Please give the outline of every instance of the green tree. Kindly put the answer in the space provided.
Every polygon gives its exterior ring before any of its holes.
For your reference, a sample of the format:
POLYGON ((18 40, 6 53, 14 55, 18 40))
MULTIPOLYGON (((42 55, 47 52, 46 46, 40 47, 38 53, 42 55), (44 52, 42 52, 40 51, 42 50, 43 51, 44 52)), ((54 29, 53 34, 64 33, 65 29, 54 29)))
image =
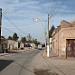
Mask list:
POLYGON ((17 33, 14 33, 13 36, 13 40, 16 41, 17 41, 19 37, 18 38, 17 33))
POLYGON ((41 43, 36 40, 38 39, 33 39, 33 41, 31 41, 37 45, 41 43))
POLYGON ((10 36, 9 35, 8 40, 12 40, 14 39, 10 36))
POLYGON ((24 37, 22 37, 21 40, 22 43, 25 43, 26 42, 26 38, 24 37))
POLYGON ((55 29, 54 25, 53 24, 49 32, 49 38, 53 37, 52 36, 52 34, 55 29))

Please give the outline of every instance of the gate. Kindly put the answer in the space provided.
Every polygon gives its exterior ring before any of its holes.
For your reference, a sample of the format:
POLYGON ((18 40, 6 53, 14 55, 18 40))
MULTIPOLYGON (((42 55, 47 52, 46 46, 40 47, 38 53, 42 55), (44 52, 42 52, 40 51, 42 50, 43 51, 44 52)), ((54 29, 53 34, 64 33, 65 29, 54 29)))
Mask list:
POLYGON ((66 50, 67 54, 67 57, 75 57, 75 39, 68 39, 66 40, 67 52, 66 50))

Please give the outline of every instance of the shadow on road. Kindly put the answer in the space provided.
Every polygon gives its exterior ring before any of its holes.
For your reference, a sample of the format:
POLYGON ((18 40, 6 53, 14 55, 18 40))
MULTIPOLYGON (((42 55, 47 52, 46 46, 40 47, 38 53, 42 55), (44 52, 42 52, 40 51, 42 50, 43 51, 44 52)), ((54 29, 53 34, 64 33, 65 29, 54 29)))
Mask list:
POLYGON ((0 60, 0 71, 1 71, 5 68, 14 61, 12 60, 0 60))

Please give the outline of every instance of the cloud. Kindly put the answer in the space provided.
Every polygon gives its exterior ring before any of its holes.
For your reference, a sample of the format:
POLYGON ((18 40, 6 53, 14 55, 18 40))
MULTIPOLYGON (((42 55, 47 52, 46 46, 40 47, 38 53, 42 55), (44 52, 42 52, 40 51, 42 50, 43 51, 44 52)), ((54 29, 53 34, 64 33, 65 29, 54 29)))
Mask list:
POLYGON ((53 6, 54 4, 54 2, 48 2, 42 5, 47 8, 48 7, 49 8, 53 6))
MULTIPOLYGON (((39 40, 41 36, 42 37, 41 35, 43 34, 43 30, 40 22, 39 21, 37 22, 32 19, 33 18, 40 18, 42 20, 46 20, 47 18, 47 14, 51 13, 51 9, 53 12, 53 10, 56 6, 55 3, 56 5, 56 1, 54 0, 0 0, 0 8, 2 8, 4 13, 8 19, 17 25, 20 26, 33 25, 33 27, 29 27, 29 30, 28 27, 25 31, 25 29, 22 30, 28 33, 30 33, 34 36, 39 38, 39 40), (38 30, 38 35, 36 35, 36 33, 38 30)), ((74 0, 68 1, 68 3, 67 0, 66 1, 66 2, 64 1, 65 2, 62 6, 60 2, 59 5, 57 9, 56 8, 56 13, 70 13, 74 12, 74 7, 73 9, 69 8, 73 6, 71 5, 75 3, 75 2, 74 0)), ((60 24, 58 23, 63 19, 67 20, 68 22, 73 17, 75 17, 71 15, 73 14, 69 14, 68 17, 69 18, 66 18, 67 16, 66 14, 62 15, 64 14, 57 14, 51 18, 50 20, 51 22, 50 21, 51 26, 52 24, 56 26, 60 24), (62 18, 63 16, 64 18, 62 18)), ((3 17, 2 22, 2 24, 8 26, 12 26, 9 22, 8 23, 4 17, 3 15, 2 19, 3 17)), ((14 30, 18 32, 16 29, 14 30)))
POLYGON ((18 8, 18 10, 31 9, 29 8, 34 9, 32 8, 36 9, 40 9, 41 8, 37 6, 39 3, 39 1, 31 1, 19 2, 19 0, 7 0, 9 1, 5 0, 1 0, 3 1, 0 1, 1 7, 2 7, 4 11, 15 12, 18 8))

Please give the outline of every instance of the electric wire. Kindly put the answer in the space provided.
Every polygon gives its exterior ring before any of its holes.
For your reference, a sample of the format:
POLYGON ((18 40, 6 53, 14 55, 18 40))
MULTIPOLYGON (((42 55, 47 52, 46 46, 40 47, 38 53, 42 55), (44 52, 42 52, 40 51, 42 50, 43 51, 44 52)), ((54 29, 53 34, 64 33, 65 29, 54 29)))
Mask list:
POLYGON ((25 33, 20 29, 12 22, 3 14, 3 15, 6 19, 8 21, 14 26, 15 26, 18 31, 23 32, 21 33, 25 35, 27 33, 25 33))

